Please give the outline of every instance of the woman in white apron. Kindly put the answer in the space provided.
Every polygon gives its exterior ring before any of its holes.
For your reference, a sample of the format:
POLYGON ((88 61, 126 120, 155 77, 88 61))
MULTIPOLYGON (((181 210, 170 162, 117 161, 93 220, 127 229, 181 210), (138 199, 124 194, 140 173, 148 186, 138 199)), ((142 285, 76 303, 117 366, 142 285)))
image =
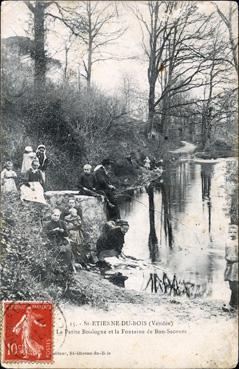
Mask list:
POLYGON ((43 187, 44 185, 44 181, 42 175, 42 173, 39 169, 39 163, 38 159, 34 159, 32 162, 32 167, 26 172, 25 179, 25 184, 24 184, 20 187, 21 193, 21 200, 22 200, 41 203, 43 204, 47 204, 47 203, 44 197, 44 191, 43 187))

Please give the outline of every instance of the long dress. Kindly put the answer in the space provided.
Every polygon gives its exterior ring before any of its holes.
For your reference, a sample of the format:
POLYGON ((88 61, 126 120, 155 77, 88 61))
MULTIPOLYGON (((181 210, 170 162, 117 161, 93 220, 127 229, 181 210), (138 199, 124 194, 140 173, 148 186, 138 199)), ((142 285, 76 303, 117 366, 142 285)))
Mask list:
POLYGON ((74 260, 72 251, 71 246, 68 239, 68 233, 66 225, 64 221, 60 220, 57 221, 51 220, 44 226, 44 231, 49 240, 51 244, 51 248, 54 255, 61 266, 61 272, 63 268, 64 273, 60 273, 63 277, 65 272, 72 271, 74 268, 74 260), (62 232, 59 231, 59 228, 64 230, 62 232))
POLYGON ((65 221, 67 229, 68 229, 69 237, 71 240, 73 244, 72 250, 76 259, 82 252, 82 246, 84 239, 83 234, 81 228, 81 221, 80 216, 73 216, 70 214, 65 217, 65 221))
POLYGON ((46 177, 46 171, 48 164, 48 157, 46 155, 46 151, 43 152, 39 151, 39 147, 38 147, 36 152, 36 156, 38 159, 40 164, 39 169, 41 170, 44 181, 45 181, 46 177))
POLYGON ((38 169, 34 171, 32 168, 26 173, 26 184, 25 184, 20 187, 21 195, 21 200, 23 200, 40 203, 44 204, 48 204, 47 203, 44 197, 44 192, 43 185, 44 181, 43 180, 41 171, 38 169))
POLYGON ((42 324, 37 318, 36 314, 32 313, 26 314, 28 313, 24 314, 20 320, 13 329, 13 333, 19 334, 20 333, 21 334, 22 346, 22 351, 24 355, 24 358, 28 358, 30 356, 37 356, 38 360, 41 356, 42 352, 44 349, 44 347, 38 343, 35 339, 32 338, 32 333, 35 329, 34 325, 37 325, 44 328, 45 324, 42 324))
POLYGON ((150 169, 150 160, 147 156, 144 161, 144 166, 146 169, 150 169))
POLYGON ((4 193, 17 192, 17 190, 15 182, 15 177, 16 179, 17 175, 14 170, 9 170, 5 168, 1 173, 1 192, 4 193))

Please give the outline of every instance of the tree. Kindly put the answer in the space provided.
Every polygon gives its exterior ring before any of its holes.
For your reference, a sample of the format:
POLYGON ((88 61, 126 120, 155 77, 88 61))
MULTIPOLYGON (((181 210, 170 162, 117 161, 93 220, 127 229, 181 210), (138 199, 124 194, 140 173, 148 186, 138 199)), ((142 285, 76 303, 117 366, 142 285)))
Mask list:
POLYGON ((45 11, 53 2, 49 1, 49 2, 34 1, 34 5, 32 1, 24 1, 25 5, 26 5, 33 15, 34 19, 34 48, 33 52, 34 64, 34 89, 36 95, 42 95, 45 89, 47 60, 45 49, 45 11))
POLYGON ((74 41, 74 40, 71 33, 68 38, 64 40, 64 48, 65 56, 63 72, 63 80, 65 84, 67 82, 69 78, 68 67, 68 58, 69 52, 71 48, 74 41))
MULTIPOLYGON (((233 17, 236 12, 237 15, 237 8, 236 3, 232 2, 234 1, 229 1, 228 4, 229 7, 227 16, 224 12, 223 13, 219 6, 215 3, 214 4, 217 10, 217 12, 226 27, 228 33, 229 47, 230 53, 229 57, 226 58, 226 60, 229 64, 233 66, 237 74, 239 73, 238 66, 238 37, 235 36, 233 32, 233 17)), ((236 23, 236 18, 235 21, 236 23)))
POLYGON ((143 14, 137 7, 133 9, 141 25, 143 40, 143 47, 148 60, 148 77, 149 87, 148 108, 149 112, 148 117, 148 130, 150 135, 153 128, 156 113, 161 115, 159 127, 155 127, 165 135, 167 131, 168 123, 169 110, 174 107, 171 103, 175 96, 191 90, 203 85, 202 78, 198 75, 206 69, 203 51, 204 44, 211 35, 211 30, 209 24, 210 17, 199 13, 195 2, 157 1, 150 1, 147 3, 148 17, 143 14))
POLYGON ((83 67, 84 71, 80 73, 86 80, 88 89, 90 88, 92 77, 92 69, 94 64, 98 62, 114 58, 114 57, 106 51, 107 46, 108 46, 121 37, 125 31, 125 29, 118 25, 116 20, 118 16, 118 10, 111 3, 84 1, 80 1, 74 8, 61 6, 59 3, 56 3, 59 13, 58 15, 47 13, 52 17, 61 21, 71 30, 72 34, 79 39, 85 50, 85 57, 83 57, 83 67))
POLYGON ((208 50, 205 54, 208 61, 207 64, 208 68, 204 75, 207 81, 204 92, 205 98, 202 108, 202 135, 201 140, 203 148, 207 142, 210 141, 211 135, 212 125, 214 116, 213 113, 214 108, 213 104, 215 96, 215 91, 219 86, 229 82, 229 78, 228 73, 230 74, 230 69, 228 72, 223 61, 223 55, 226 53, 227 45, 221 37, 221 30, 218 24, 214 37, 208 45, 208 50))

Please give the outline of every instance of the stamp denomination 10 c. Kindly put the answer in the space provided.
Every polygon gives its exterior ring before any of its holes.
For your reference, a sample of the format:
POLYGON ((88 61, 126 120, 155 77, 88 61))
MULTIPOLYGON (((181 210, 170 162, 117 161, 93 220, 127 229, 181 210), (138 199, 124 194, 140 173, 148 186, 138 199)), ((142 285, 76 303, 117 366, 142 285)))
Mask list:
POLYGON ((20 362, 24 361, 31 362, 51 362, 53 359, 53 306, 51 302, 3 302, 3 321, 2 338, 3 342, 2 359, 3 362, 20 362))

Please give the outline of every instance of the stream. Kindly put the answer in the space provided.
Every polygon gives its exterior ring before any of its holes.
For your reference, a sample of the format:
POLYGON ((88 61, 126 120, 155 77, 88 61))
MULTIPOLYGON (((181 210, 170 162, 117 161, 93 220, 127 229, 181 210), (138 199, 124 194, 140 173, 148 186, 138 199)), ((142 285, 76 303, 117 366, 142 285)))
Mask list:
POLYGON ((188 297, 204 296, 210 298, 224 300, 229 296, 228 284, 224 280, 225 259, 224 258, 225 246, 228 236, 228 225, 232 219, 232 211, 235 201, 235 190, 231 177, 236 169, 236 159, 230 158, 211 161, 193 161, 185 159, 178 163, 165 168, 162 177, 147 188, 142 188, 120 204, 121 217, 129 222, 129 230, 125 237, 124 253, 132 262, 131 267, 122 265, 116 269, 129 278, 125 281, 125 288, 141 291, 176 294, 173 290, 184 291, 188 297))

